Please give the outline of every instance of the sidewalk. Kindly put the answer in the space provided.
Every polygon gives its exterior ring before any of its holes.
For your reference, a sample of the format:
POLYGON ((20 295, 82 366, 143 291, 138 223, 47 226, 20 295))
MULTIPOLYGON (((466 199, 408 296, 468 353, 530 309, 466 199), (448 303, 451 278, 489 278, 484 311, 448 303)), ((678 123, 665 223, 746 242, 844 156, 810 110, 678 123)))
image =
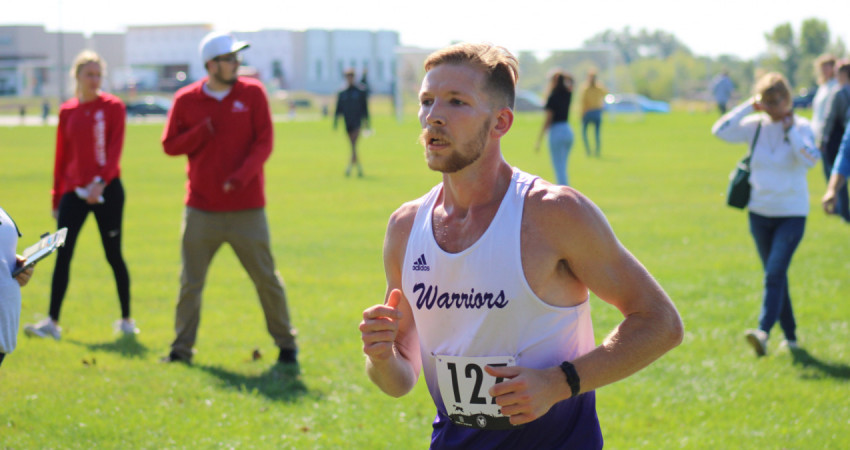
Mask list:
MULTIPOLYGON (((40 115, 28 115, 23 118, 23 121, 19 115, 0 115, 0 127, 33 126, 45 126, 45 124, 40 115)), ((303 121, 315 121, 322 120, 321 114, 316 113, 302 113, 297 115, 294 119, 287 114, 275 114, 272 119, 275 123, 280 122, 303 121)), ((146 117, 128 117, 127 123, 160 123, 164 124, 166 120, 166 116, 148 116, 146 117)), ((58 116, 52 115, 48 117, 47 126, 56 126, 58 122, 58 116)))
MULTIPOLYGON (((18 115, 0 115, 0 126, 10 127, 17 126, 44 126, 45 124, 40 115, 26 115, 23 119, 18 115)), ((52 126, 56 126, 58 122, 58 116, 48 116, 47 125, 52 126)))

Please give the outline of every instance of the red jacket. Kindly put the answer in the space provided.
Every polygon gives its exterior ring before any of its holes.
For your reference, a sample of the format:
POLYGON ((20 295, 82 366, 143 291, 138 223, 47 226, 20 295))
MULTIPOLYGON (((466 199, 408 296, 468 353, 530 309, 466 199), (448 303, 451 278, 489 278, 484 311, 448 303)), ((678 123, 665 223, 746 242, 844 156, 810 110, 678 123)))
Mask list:
POLYGON ((233 211, 265 207, 263 166, 271 154, 273 143, 273 131, 270 111, 264 88, 260 82, 249 78, 239 78, 225 98, 221 102, 202 92, 206 78, 180 89, 176 94, 162 138, 163 149, 167 155, 188 155, 186 206, 208 211, 233 211), (235 189, 226 193, 222 187, 229 181, 235 189))
POLYGON ((56 149, 54 167, 54 180, 52 192, 52 208, 57 209, 61 196, 77 188, 86 186, 99 176, 107 183, 120 176, 120 162, 125 132, 126 113, 125 106, 119 98, 107 93, 101 93, 98 98, 90 102, 82 103, 76 98, 70 99, 61 105, 57 130, 56 149))

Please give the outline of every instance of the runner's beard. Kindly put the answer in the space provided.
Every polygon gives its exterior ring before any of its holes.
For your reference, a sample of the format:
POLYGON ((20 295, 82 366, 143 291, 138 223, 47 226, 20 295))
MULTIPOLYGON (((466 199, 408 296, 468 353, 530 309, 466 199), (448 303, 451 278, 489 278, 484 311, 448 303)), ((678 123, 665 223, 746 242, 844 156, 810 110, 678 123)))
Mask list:
POLYGON ((483 123, 483 125, 475 137, 460 147, 467 151, 454 150, 447 156, 445 161, 441 164, 428 158, 427 142, 431 137, 446 138, 447 134, 437 131, 428 132, 425 128, 420 135, 419 140, 422 145, 426 147, 425 152, 426 160, 430 169, 444 173, 455 173, 465 168, 477 160, 482 154, 487 141, 491 121, 489 119, 483 123))

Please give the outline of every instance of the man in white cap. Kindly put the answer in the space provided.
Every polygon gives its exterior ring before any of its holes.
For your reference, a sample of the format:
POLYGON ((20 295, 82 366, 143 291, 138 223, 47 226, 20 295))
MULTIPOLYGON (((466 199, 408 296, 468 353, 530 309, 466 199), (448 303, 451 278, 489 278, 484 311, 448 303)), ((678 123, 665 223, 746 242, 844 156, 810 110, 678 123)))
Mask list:
POLYGON ((230 244, 255 286, 265 315, 267 328, 280 350, 278 361, 285 364, 297 364, 294 331, 290 324, 284 285, 273 261, 265 205, 263 166, 271 154, 273 143, 273 127, 265 90, 259 81, 236 76, 240 63, 239 52, 249 47, 247 42, 237 41, 231 34, 214 32, 207 35, 200 44, 200 51, 208 76, 179 90, 176 94, 161 140, 166 153, 173 156, 185 154, 188 158, 188 178, 182 229, 182 263, 181 286, 176 309, 176 337, 164 362, 191 362, 200 318, 201 296, 209 265, 216 251, 225 242, 230 244))

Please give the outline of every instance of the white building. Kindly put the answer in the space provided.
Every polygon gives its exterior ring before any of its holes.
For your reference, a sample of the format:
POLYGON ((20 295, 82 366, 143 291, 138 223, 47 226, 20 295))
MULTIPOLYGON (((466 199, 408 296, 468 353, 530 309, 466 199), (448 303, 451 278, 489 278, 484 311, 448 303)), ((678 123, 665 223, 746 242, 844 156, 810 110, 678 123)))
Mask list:
POLYGON ((42 26, 26 26, 0 26, 0 95, 37 96, 57 96, 63 88, 67 93, 70 82, 69 69, 77 53, 88 46, 82 33, 47 33, 42 26))
MULTIPOLYGON (((128 89, 172 91, 206 75, 199 53, 199 42, 213 28, 207 24, 130 26, 124 34, 95 34, 88 38, 79 33, 60 33, 46 32, 43 26, 0 26, 0 95, 35 96, 47 95, 67 97, 71 95, 69 69, 76 54, 87 48, 99 52, 108 64, 105 88, 117 91, 128 89)), ((318 30, 295 31, 275 29, 250 32, 234 32, 235 38, 251 42, 251 47, 243 52, 243 65, 253 68, 257 77, 272 89, 300 90, 323 94, 333 93, 343 87, 343 70, 354 68, 359 78, 365 71, 371 92, 391 93, 395 70, 395 50, 399 43, 399 34, 394 31, 340 30, 318 30)))

